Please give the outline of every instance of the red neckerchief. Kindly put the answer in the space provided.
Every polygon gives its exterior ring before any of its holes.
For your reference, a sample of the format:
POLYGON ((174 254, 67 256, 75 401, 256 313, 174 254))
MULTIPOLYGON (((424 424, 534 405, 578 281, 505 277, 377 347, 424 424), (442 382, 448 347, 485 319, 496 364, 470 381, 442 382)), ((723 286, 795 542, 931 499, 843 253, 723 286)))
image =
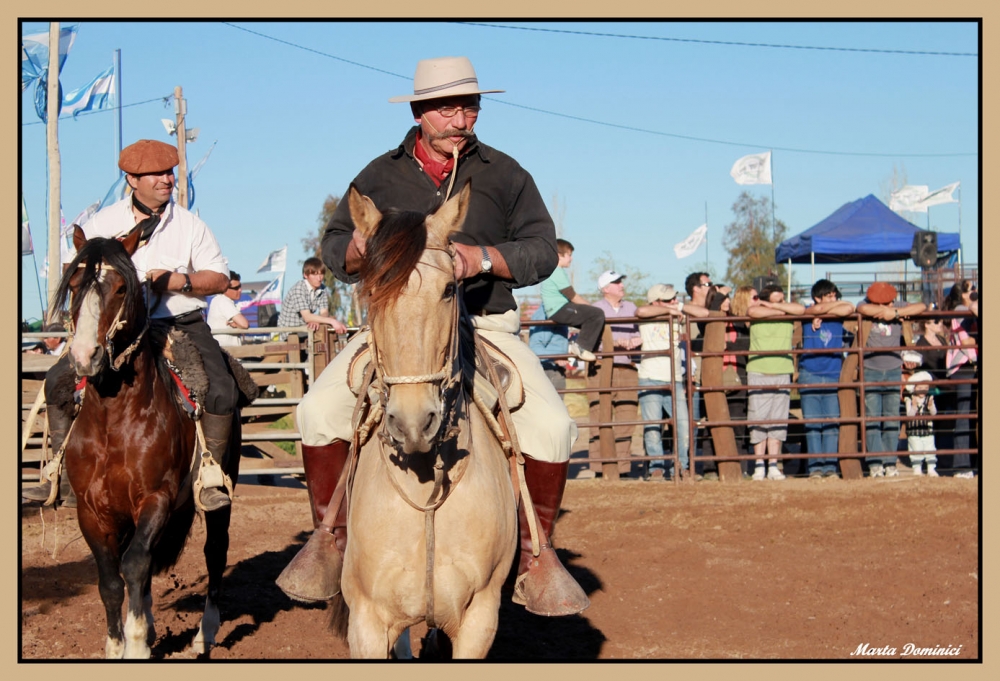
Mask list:
POLYGON ((421 162, 423 171, 435 182, 436 186, 440 186, 445 178, 452 170, 454 166, 454 158, 450 158, 444 163, 432 159, 422 144, 422 131, 418 131, 417 137, 414 149, 414 155, 421 162))

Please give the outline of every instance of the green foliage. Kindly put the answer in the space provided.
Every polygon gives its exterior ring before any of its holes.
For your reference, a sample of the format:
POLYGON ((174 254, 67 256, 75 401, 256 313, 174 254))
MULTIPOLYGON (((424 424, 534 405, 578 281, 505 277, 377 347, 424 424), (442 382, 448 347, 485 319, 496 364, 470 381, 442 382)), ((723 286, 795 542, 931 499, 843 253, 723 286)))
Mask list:
MULTIPOLYGON (((292 416, 288 415, 281 418, 268 426, 269 429, 286 430, 295 430, 296 425, 292 416)), ((295 443, 291 441, 277 441, 273 444, 292 456, 296 455, 295 443)))
POLYGON ((725 228, 723 244, 729 256, 724 283, 735 287, 752 284, 754 277, 760 276, 775 275, 783 282, 787 279, 786 266, 775 263, 775 250, 787 234, 788 228, 781 220, 773 221, 771 202, 767 197, 755 198, 744 190, 732 206, 736 219, 725 228))
MULTIPOLYGON (((327 268, 324 282, 331 293, 329 308, 331 315, 343 321, 349 326, 356 326, 362 323, 356 302, 354 298, 354 285, 346 284, 337 280, 327 268)), ((341 197, 330 194, 325 199, 322 208, 317 217, 317 231, 315 235, 301 239, 304 252, 310 257, 319 257, 322 261, 322 237, 326 227, 340 203, 341 197)))
POLYGON ((593 293, 583 295, 594 301, 598 300, 604 296, 597 287, 597 280, 601 273, 608 270, 613 270, 625 276, 625 299, 632 301, 637 305, 646 305, 645 294, 651 285, 649 275, 635 267, 627 264, 621 265, 616 264, 614 257, 609 251, 603 251, 602 255, 594 260, 588 275, 587 289, 577 286, 578 291, 584 290, 593 291, 593 293))

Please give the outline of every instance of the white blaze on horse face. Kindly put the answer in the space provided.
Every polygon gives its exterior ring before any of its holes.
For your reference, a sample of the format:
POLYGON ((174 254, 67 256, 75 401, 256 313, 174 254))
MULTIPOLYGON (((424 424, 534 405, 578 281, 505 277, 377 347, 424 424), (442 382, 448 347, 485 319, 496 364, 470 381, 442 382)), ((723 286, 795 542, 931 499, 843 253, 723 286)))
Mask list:
MULTIPOLYGON (((87 290, 80 306, 80 310, 76 324, 76 332, 69 350, 73 359, 78 374, 82 376, 92 376, 96 371, 94 364, 95 355, 100 347, 98 340, 98 330, 101 313, 101 307, 99 291, 98 287, 92 287, 87 290)), ((104 272, 99 275, 98 281, 104 281, 104 272)))

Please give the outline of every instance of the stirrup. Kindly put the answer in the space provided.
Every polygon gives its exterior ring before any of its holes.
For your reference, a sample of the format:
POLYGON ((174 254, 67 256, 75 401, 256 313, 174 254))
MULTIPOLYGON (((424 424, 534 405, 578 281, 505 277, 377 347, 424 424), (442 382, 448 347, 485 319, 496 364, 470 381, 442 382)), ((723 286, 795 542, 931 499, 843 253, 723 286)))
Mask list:
POLYGON ((513 602, 523 606, 531 613, 544 616, 566 616, 580 613, 590 605, 589 599, 580 586, 568 572, 559 560, 554 550, 549 546, 542 546, 538 556, 530 559, 527 570, 517 577, 512 598, 513 602))
POLYGON ((276 579, 276 584, 291 599, 303 602, 327 601, 340 593, 340 584, 343 565, 343 559, 336 545, 336 537, 321 524, 312 534, 307 542, 276 579))

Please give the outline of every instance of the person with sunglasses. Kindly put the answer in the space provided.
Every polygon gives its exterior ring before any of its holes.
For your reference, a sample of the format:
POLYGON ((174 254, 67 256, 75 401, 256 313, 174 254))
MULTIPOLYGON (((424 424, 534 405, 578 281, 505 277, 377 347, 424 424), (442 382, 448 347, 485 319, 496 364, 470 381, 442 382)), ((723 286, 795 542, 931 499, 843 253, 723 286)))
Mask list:
MULTIPOLYGON (((208 325, 214 330, 234 328, 239 329, 249 329, 249 322, 236 305, 242 294, 241 276, 237 272, 230 270, 229 275, 229 284, 227 290, 213 297, 209 305, 207 316, 208 325)), ((221 347, 232 347, 242 345, 242 336, 230 334, 213 334, 221 347)))
MULTIPOLYGON (((469 182, 471 194, 462 230, 451 235, 456 278, 462 285, 463 303, 478 334, 498 346, 516 364, 525 388, 525 403, 511 415, 525 460, 525 481, 541 520, 543 559, 533 559, 530 532, 521 512, 521 562, 517 569, 526 594, 537 593, 529 584, 558 584, 558 593, 576 593, 571 609, 577 613, 590 604, 580 588, 558 560, 550 539, 565 487, 577 426, 535 355, 519 337, 520 319, 513 289, 538 284, 550 276, 558 265, 555 226, 532 176, 512 157, 481 142, 475 130, 482 120, 482 95, 504 91, 480 88, 477 75, 468 57, 442 57, 418 61, 411 94, 389 98, 392 103, 408 103, 414 124, 399 145, 371 161, 353 180, 353 186, 382 212, 390 209, 430 213, 469 182)), ((320 375, 298 406, 297 419, 302 437, 303 461, 316 523, 321 521, 345 462, 354 431, 351 420, 356 400, 347 383, 347 368, 354 353, 369 338, 366 330, 356 334, 320 375)), ((356 284, 365 253, 365 238, 353 223, 348 201, 340 201, 322 236, 322 260, 338 280, 356 284)), ((346 517, 336 519, 334 531, 340 545, 346 542, 346 517)), ((538 612, 529 594, 526 609, 538 612)))

